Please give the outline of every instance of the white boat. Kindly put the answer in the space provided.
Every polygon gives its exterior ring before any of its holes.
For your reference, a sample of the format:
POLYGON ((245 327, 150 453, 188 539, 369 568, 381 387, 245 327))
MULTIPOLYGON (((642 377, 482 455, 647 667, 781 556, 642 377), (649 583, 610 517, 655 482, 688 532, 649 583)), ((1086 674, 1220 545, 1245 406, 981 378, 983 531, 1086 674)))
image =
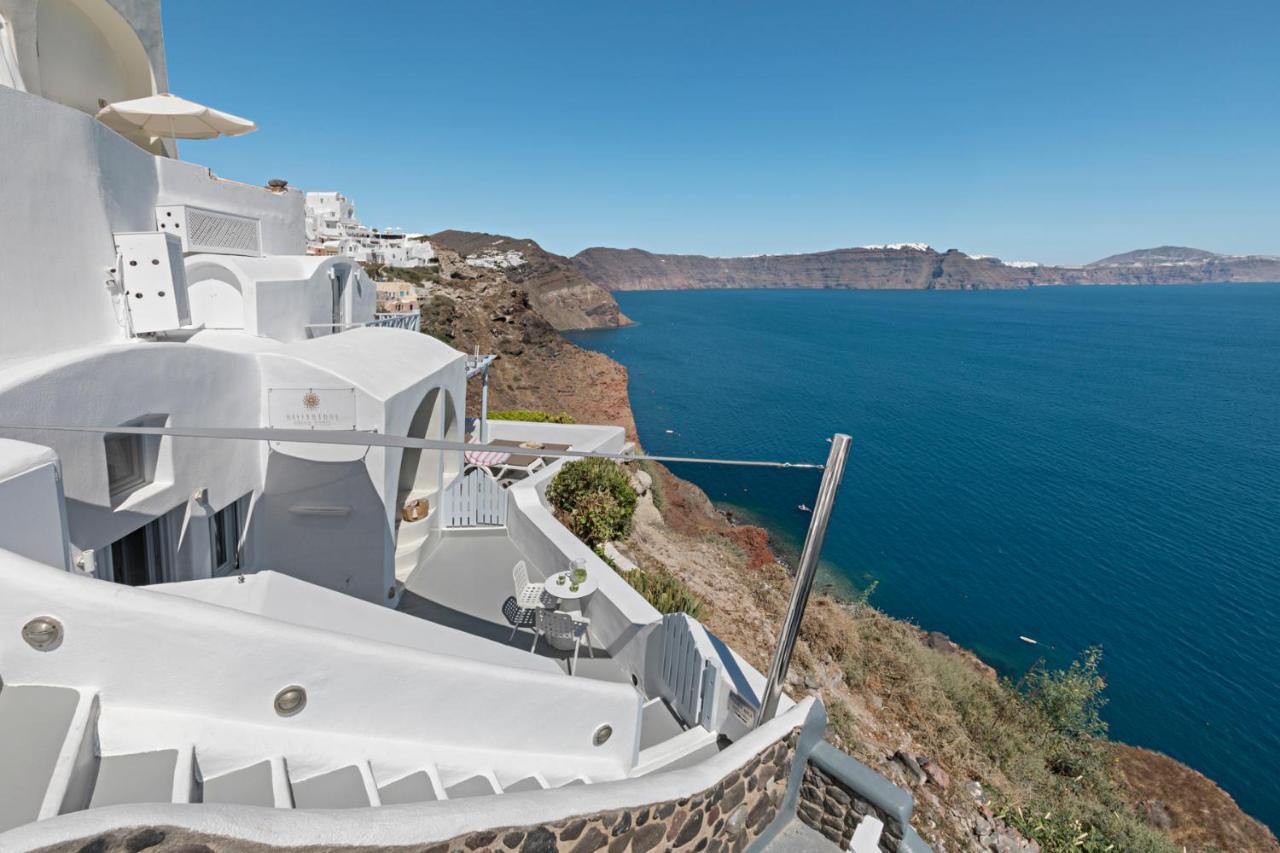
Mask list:
MULTIPOLYGON (((686 614, 662 615, 554 518, 541 494, 564 460, 556 455, 510 453, 510 443, 618 454, 627 445, 621 428, 493 421, 465 410, 468 383, 486 381, 491 361, 420 333, 418 314, 375 313, 375 286, 345 246, 311 246, 305 194, 277 183, 267 189, 215 178, 207 168, 178 159, 174 139, 122 134, 95 119, 101 103, 144 100, 168 88, 159 0, 0 0, 0 850, 77 844, 104 834, 176 828, 282 847, 472 846, 481 835, 518 833, 539 850, 587 818, 587 836, 600 831, 596 815, 626 813, 637 838, 664 842, 674 813, 686 815, 673 844, 762 847, 793 819, 803 771, 812 762, 845 788, 862 813, 885 816, 900 850, 926 850, 910 826, 911 796, 821 742, 824 712, 816 699, 783 697, 771 718, 755 722, 766 678, 686 614), (537 619, 515 597, 570 566, 585 567, 577 602, 537 619), (488 442, 505 441, 512 474, 502 483, 464 457, 468 414, 488 442)), ((848 812, 859 837, 875 848, 883 823, 848 812)), ((347 211, 343 235, 368 235, 347 211)), ((342 54, 341 36, 315 50, 342 54)))
POLYGON ((1029 637, 1023 635, 1019 635, 1019 639, 1025 643, 1032 645, 1037 645, 1038 641, 1029 637))

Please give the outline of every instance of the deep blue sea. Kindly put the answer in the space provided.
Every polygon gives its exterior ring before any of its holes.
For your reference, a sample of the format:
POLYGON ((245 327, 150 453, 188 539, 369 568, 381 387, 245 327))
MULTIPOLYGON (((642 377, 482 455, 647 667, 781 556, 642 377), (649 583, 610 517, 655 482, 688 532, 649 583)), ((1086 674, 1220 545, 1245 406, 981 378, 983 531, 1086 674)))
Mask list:
MULTIPOLYGON (((1280 552, 1280 284, 1155 287, 1053 287, 1011 292, 901 292, 770 290, 622 293, 618 300, 635 327, 572 335, 579 344, 608 353, 629 368, 631 397, 642 442, 650 453, 822 462, 836 430, 853 435, 853 450, 824 552, 829 582, 859 588, 879 580, 872 602, 888 613, 946 633, 1015 679, 1042 655, 1050 665, 1065 666, 1087 645, 1102 644, 1110 702, 1104 714, 1116 739, 1165 751, 1206 773, 1230 792, 1249 813, 1280 829, 1280 552)), ((792 547, 803 537, 819 476, 814 472, 672 466, 726 507, 767 526, 792 547)))

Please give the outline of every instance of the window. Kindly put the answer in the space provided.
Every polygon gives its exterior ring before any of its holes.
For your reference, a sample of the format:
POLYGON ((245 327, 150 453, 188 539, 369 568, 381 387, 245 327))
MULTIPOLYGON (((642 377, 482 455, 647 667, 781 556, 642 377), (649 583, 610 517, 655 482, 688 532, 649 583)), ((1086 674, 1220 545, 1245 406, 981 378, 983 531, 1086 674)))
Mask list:
POLYGON ((120 434, 108 434, 104 437, 110 493, 113 497, 131 492, 148 482, 145 466, 142 442, 143 436, 120 434))
MULTIPOLYGON (((106 433, 103 438, 109 491, 112 502, 117 503, 138 489, 155 481, 160 454, 162 437, 157 435, 141 435, 117 433, 106 433)), ((140 417, 121 425, 129 427, 161 427, 167 424, 168 415, 159 414, 140 417)))

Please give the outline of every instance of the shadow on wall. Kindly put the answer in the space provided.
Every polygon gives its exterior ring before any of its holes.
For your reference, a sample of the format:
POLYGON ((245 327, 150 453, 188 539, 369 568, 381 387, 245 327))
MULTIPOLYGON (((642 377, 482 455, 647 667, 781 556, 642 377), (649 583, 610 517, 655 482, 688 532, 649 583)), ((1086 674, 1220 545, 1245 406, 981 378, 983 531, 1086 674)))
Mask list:
POLYGON ((363 460, 348 462, 321 462, 301 459, 272 451, 268 458, 263 492, 254 507, 248 533, 255 545, 255 569, 272 570, 376 603, 386 603, 393 576, 391 557, 392 533, 388 526, 385 507, 375 489, 363 460))

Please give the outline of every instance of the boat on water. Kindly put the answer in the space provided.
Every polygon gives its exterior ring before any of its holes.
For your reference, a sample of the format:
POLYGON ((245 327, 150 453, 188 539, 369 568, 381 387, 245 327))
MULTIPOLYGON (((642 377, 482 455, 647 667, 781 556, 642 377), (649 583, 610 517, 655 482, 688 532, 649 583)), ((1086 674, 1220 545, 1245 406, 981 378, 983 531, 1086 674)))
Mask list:
MULTIPOLYGON (((518 832, 526 849, 565 849, 625 822, 654 846, 774 849, 796 817, 805 772, 814 766, 847 794, 836 833, 841 849, 927 851, 910 824, 912 796, 822 741, 826 715, 818 698, 767 700, 772 682, 690 616, 660 612, 553 517, 542 493, 573 454, 622 454, 628 443, 621 427, 496 421, 466 407, 469 383, 486 384, 493 356, 463 352, 421 332, 418 312, 379 313, 361 253, 397 251, 402 262, 428 257, 421 243, 363 229, 328 190, 314 199, 278 180, 263 188, 222 179, 178 156, 178 139, 203 132, 174 120, 157 136, 148 120, 178 106, 169 96, 159 0, 3 0, 0 4, 0 230, 0 637, 0 850, 27 850, 161 827, 282 847, 482 846, 518 832)), ((229 136, 254 128, 232 113, 183 114, 229 136)))

